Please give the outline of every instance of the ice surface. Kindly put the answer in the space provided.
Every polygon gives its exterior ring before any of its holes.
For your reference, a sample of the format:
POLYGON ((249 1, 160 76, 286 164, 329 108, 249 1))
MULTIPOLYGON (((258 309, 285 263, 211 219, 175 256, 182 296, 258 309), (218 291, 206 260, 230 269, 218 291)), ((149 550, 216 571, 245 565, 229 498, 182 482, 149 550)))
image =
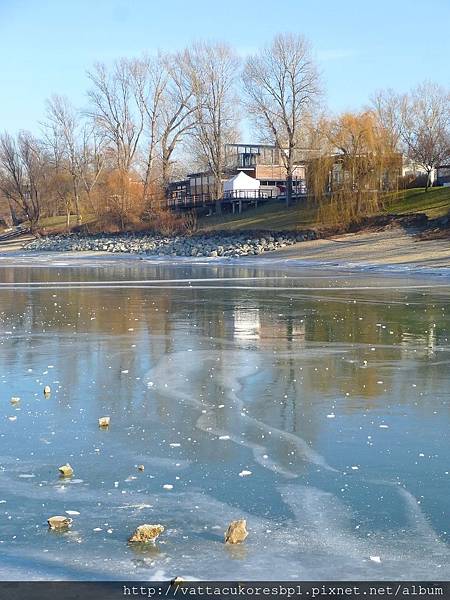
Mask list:
POLYGON ((450 314, 448 284, 420 278, 290 270, 289 266, 269 267, 264 262, 228 265, 213 261, 202 267, 188 261, 169 267, 161 261, 90 257, 58 258, 36 256, 36 269, 19 256, 16 262, 0 259, 0 398, 0 577, 11 579, 169 579, 175 576, 204 579, 265 579, 269 576, 290 579, 448 579, 450 572, 446 510, 450 489, 447 460, 450 314), (136 549, 126 545, 130 533, 143 522, 160 522, 167 528, 155 548, 136 549), (242 546, 231 548, 223 544, 223 534, 230 520, 246 518, 250 535, 242 546), (70 514, 74 521, 70 532, 49 533, 46 520, 50 514, 70 514), (69 460, 78 477, 60 481, 56 468, 69 460), (111 414, 111 428, 99 431, 98 416, 111 414), (42 397, 42 385, 49 383, 53 391, 49 399, 42 397), (9 403, 11 396, 22 398, 17 408, 9 403))

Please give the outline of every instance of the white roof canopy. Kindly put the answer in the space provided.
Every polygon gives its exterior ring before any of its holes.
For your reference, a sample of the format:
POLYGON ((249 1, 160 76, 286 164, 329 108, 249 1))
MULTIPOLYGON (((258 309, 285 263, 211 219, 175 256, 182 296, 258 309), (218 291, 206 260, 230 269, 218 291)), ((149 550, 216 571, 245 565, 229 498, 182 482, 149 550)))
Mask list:
POLYGON ((249 176, 243 172, 239 172, 237 175, 225 181, 223 185, 224 192, 228 192, 238 190, 258 190, 260 187, 260 182, 259 180, 249 176))

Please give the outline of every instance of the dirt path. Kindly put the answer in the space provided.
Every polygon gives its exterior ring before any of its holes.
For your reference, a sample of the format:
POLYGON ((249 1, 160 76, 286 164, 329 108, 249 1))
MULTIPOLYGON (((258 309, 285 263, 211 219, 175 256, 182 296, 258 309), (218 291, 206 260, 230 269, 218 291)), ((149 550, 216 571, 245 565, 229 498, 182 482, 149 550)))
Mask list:
POLYGON ((24 234, 17 237, 5 240, 0 240, 0 253, 19 251, 23 249, 24 245, 33 240, 34 236, 30 234, 24 234))

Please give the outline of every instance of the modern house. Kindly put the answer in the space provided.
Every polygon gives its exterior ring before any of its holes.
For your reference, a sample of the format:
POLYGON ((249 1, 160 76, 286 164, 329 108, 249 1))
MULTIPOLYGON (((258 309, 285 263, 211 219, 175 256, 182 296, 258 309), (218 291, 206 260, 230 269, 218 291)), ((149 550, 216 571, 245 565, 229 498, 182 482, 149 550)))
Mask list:
MULTIPOLYGON (((250 199, 254 198, 254 205, 268 198, 284 198, 286 191, 286 168, 283 162, 282 150, 274 145, 258 144, 228 144, 225 148, 225 167, 223 175, 224 192, 221 199, 223 206, 229 205, 230 210, 235 211, 236 207, 241 211, 242 203, 249 204, 250 199), (246 177, 237 177, 240 173, 246 177), (253 184, 250 180, 254 180, 258 183, 253 184)), ((168 206, 174 208, 195 208, 208 205, 218 199, 214 197, 214 179, 210 172, 205 171, 188 174, 185 180, 176 181, 170 184, 168 206)), ((425 169, 409 160, 400 153, 394 153, 387 163, 376 181, 369 184, 384 190, 395 189, 401 178, 413 184, 426 174, 425 169)), ((299 149, 295 161, 293 188, 294 196, 303 197, 306 193, 307 170, 314 171, 320 158, 313 149, 299 149)), ((351 168, 347 164, 346 156, 336 149, 336 153, 328 157, 330 161, 329 171, 324 190, 329 193, 339 188, 351 179, 351 168)), ((361 160, 365 161, 366 157, 361 154, 361 160)))
MULTIPOLYGON (((402 169, 402 177, 411 187, 424 185, 424 181, 426 181, 427 177, 427 171, 423 166, 416 163, 407 157, 403 156, 402 169)), ((430 180, 433 186, 436 182, 437 171, 434 168, 430 175, 430 180)))
MULTIPOLYGON (((286 169, 283 163, 280 149, 273 145, 257 144, 226 144, 225 149, 225 156, 224 183, 241 173, 259 181, 258 194, 254 193, 254 197, 264 198, 277 196, 285 191, 286 183, 286 169)), ((204 205, 215 200, 213 191, 214 177, 208 172, 189 173, 185 180, 172 182, 169 187, 170 196, 168 202, 169 206, 176 207, 192 207, 204 205)), ((307 150, 300 150, 298 154, 294 171, 294 192, 305 191, 306 162, 307 150)), ((232 191, 235 197, 239 196, 239 191, 235 186, 232 191)), ((245 190, 253 186, 246 185, 245 190)))

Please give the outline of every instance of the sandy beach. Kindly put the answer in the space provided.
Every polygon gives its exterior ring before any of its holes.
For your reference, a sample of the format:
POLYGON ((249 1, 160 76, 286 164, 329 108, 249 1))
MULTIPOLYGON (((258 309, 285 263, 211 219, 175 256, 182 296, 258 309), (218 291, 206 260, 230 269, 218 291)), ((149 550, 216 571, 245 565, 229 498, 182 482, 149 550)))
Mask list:
POLYGON ((265 255, 289 260, 300 260, 333 265, 350 263, 359 266, 370 265, 388 266, 392 265, 423 268, 437 268, 450 267, 450 243, 446 240, 428 240, 422 241, 401 229, 392 229, 379 232, 367 232, 343 235, 329 238, 298 243, 288 248, 275 251, 265 255))

